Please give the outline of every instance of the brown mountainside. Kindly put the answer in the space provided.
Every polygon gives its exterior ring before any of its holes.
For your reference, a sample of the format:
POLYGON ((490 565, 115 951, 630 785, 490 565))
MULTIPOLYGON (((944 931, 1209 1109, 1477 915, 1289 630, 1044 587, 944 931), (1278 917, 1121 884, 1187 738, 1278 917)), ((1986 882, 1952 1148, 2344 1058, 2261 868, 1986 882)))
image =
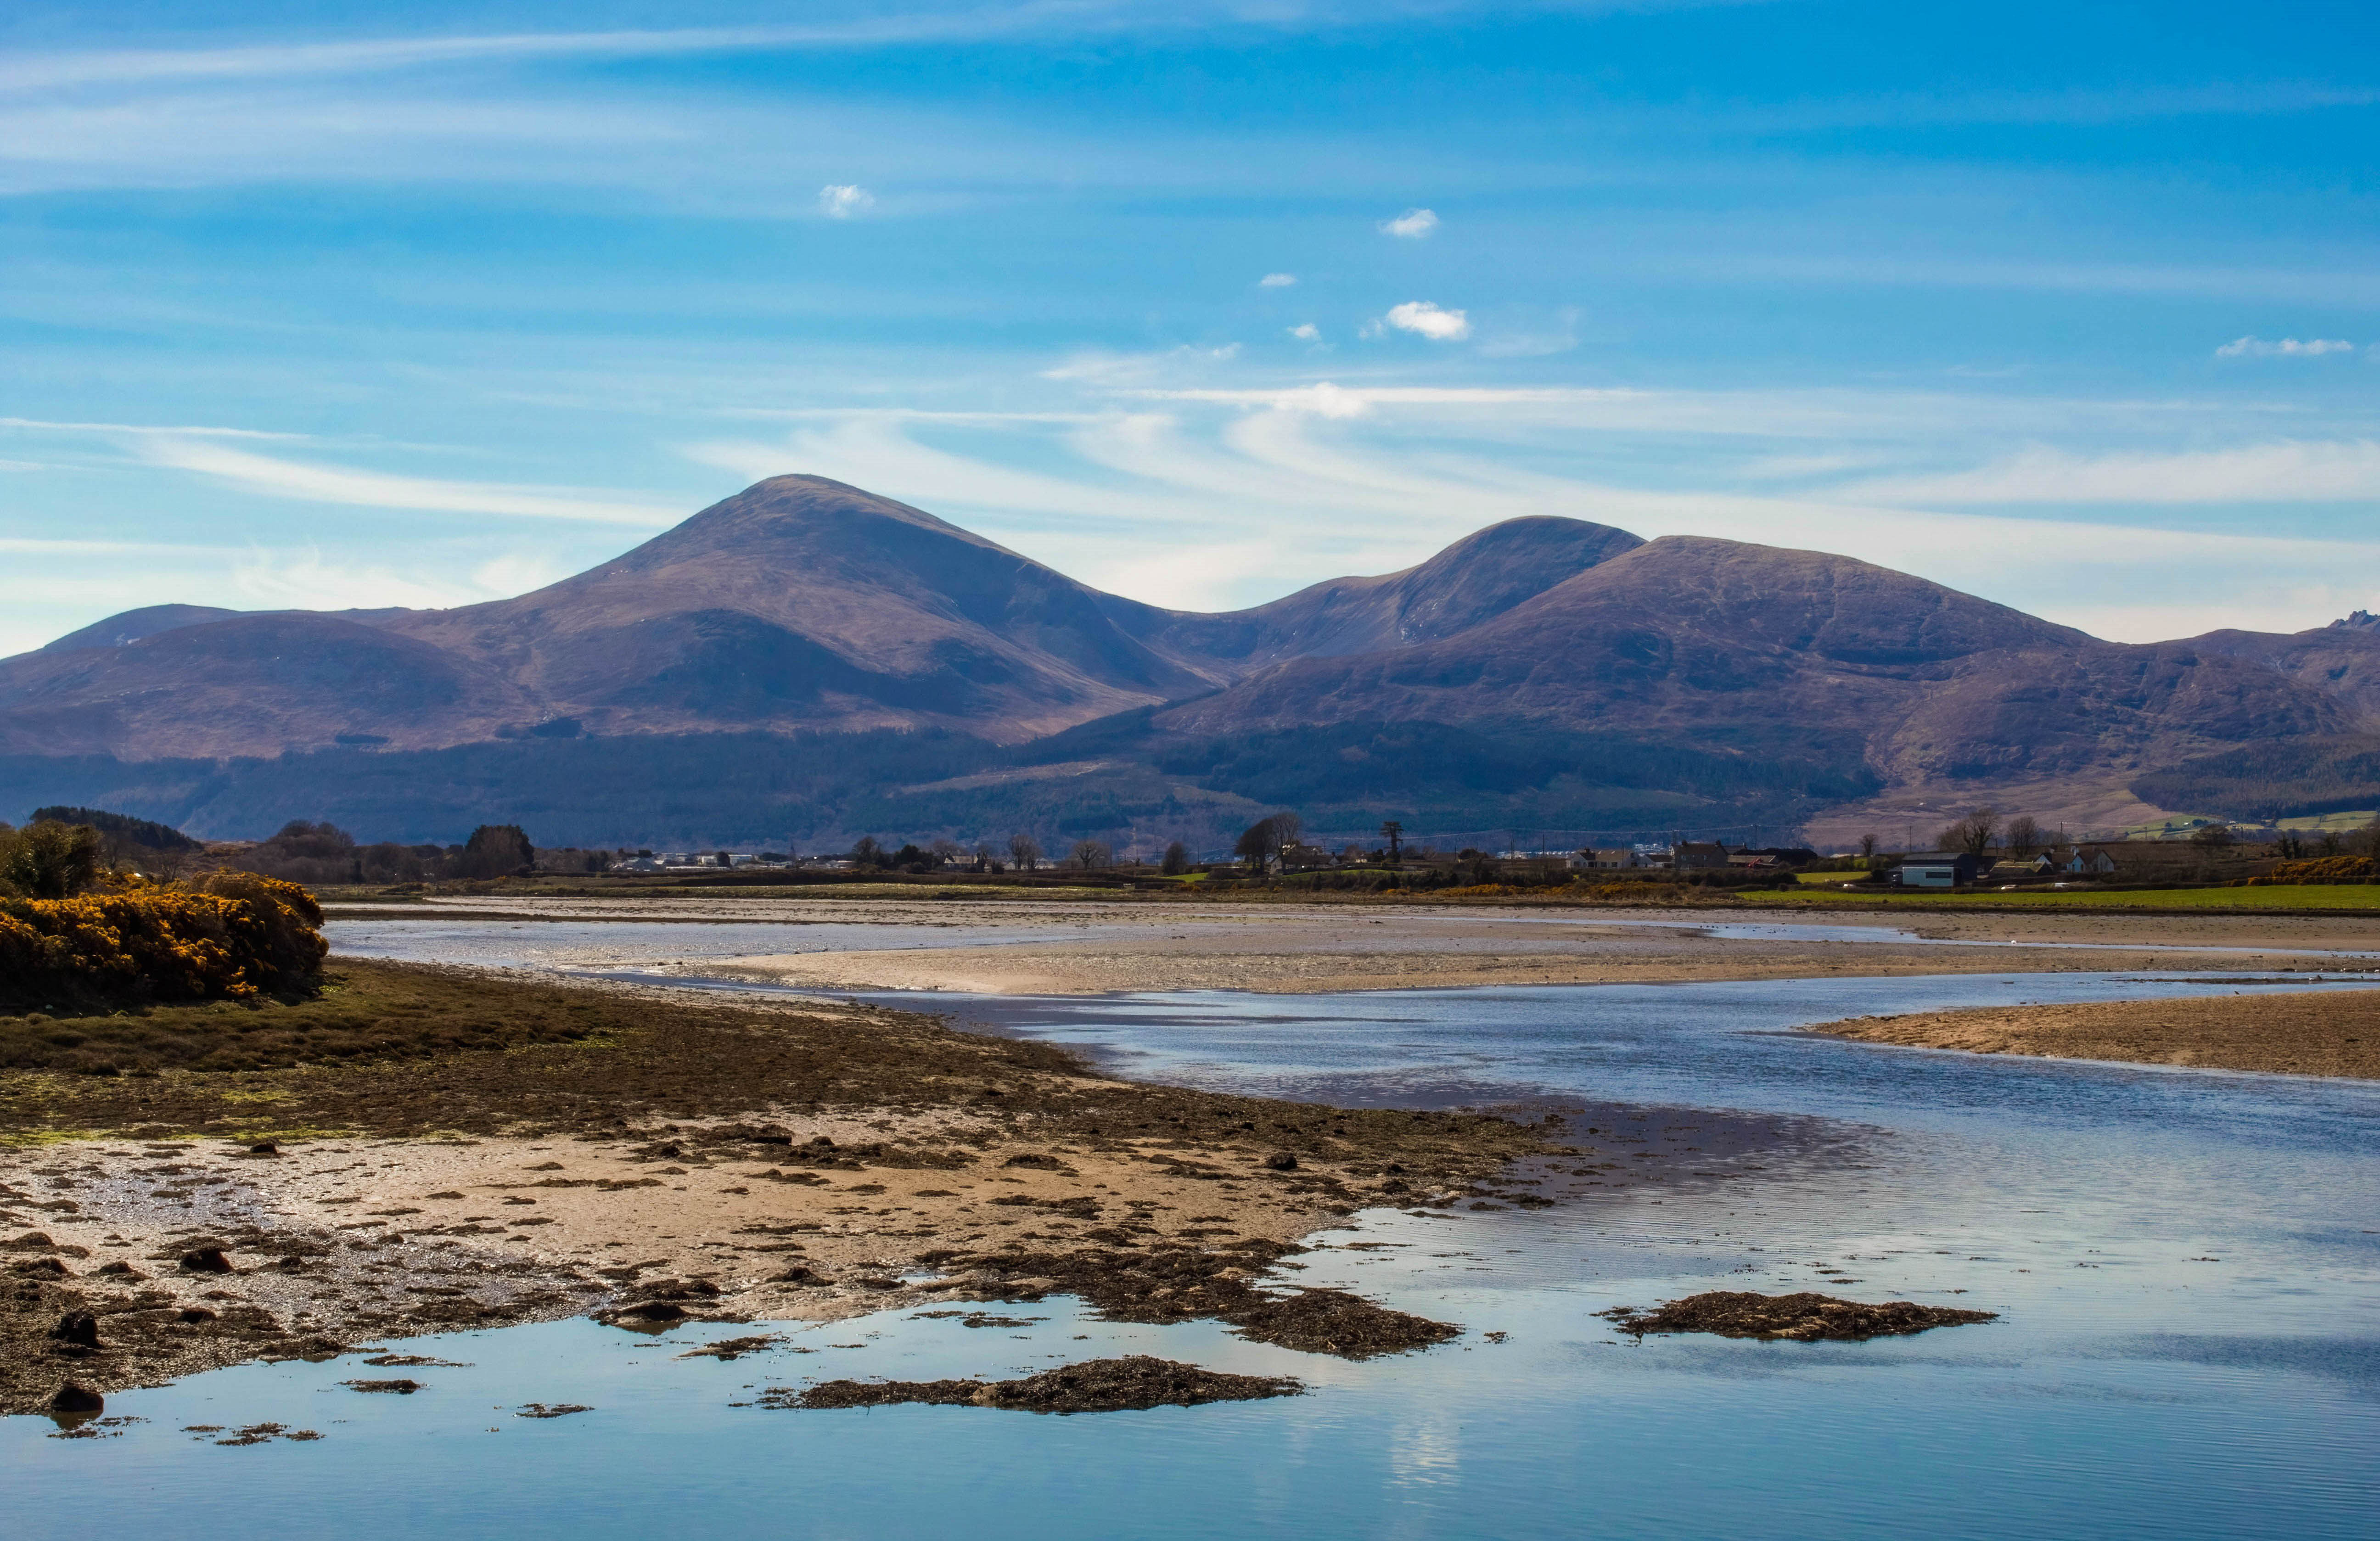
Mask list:
POLYGON ((1189 614, 1111 596, 921 511, 820 477, 764 480, 607 564, 529 595, 453 610, 238 614, 176 605, 126 613, 0 664, 0 755, 212 758, 362 745, 401 752, 515 739, 943 728, 1013 746, 1145 707, 1156 716, 1097 751, 1184 764, 1183 745, 1328 731, 1334 754, 1362 755, 1351 734, 1365 724, 1431 724, 1546 744, 1594 736, 1754 759, 1784 746, 1841 785, 1911 787, 2109 781, 2236 747, 2371 732, 2380 718, 2380 628, 2346 626, 2280 637, 2229 632, 2147 647, 2110 643, 1921 579, 1841 556, 1688 537, 1650 540, 1583 520, 1527 517, 1484 528, 1404 573, 1331 580, 1242 613, 1189 614))

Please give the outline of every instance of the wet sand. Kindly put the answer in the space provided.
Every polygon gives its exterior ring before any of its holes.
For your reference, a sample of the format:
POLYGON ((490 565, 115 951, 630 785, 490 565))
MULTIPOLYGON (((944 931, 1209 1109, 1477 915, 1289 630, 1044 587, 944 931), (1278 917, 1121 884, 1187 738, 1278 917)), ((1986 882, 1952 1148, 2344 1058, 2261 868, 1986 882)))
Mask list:
POLYGON ((105 1391, 249 1359, 318 1355, 420 1333, 587 1313, 635 1328, 678 1320, 832 1319, 907 1304, 1104 1290, 1133 1320, 1219 1317, 1321 1341, 1366 1342, 1394 1325, 1355 1297, 1318 1292, 1305 1320, 1264 1323, 1250 1280, 1299 1250, 1296 1239, 1365 1205, 1487 1202, 1508 1161, 1565 1146, 1553 1129, 1477 1115, 1339 1110, 1113 1081, 1050 1047, 963 1034, 909 1013, 820 1002, 687 1001, 685 991, 480 978, 475 990, 601 999, 612 1019, 589 1040, 360 1065, 131 1076, 10 1074, 0 1106, 0 1264, 12 1289, 0 1306, 0 1413, 40 1410, 67 1380, 105 1391))
POLYGON ((1359 990, 1972 973, 2107 971, 2145 968, 2321 972, 2380 965, 2380 920, 2326 917, 1942 916, 1912 921, 1738 911, 1491 910, 1454 906, 1249 905, 981 901, 962 897, 940 901, 674 901, 632 906, 599 901, 525 901, 521 917, 770 920, 790 924, 880 924, 1014 931, 1017 940, 861 951, 815 951, 685 961, 590 948, 570 964, 839 992, 922 991, 1042 995, 1226 989, 1288 994, 1359 990), (1721 937, 1711 927, 1824 927, 1824 940, 1721 937), (2325 954, 2372 953, 2367 960, 2325 954))
POLYGON ((1966 1051, 2338 1077, 2380 1078, 2380 990, 2267 995, 1981 1008, 1839 1022, 1809 1030, 1874 1043, 1966 1051))

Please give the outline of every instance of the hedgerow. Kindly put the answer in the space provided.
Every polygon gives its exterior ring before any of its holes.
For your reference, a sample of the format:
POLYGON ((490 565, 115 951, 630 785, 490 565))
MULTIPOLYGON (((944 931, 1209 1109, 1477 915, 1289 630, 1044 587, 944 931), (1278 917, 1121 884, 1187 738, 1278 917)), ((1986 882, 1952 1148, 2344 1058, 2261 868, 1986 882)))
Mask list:
POLYGON ((220 872, 187 887, 129 880, 120 890, 55 900, 0 898, 0 1009, 52 1009, 214 1000, 246 1001, 310 988, 328 950, 319 929, 323 916, 310 894, 298 885, 249 873, 220 872))

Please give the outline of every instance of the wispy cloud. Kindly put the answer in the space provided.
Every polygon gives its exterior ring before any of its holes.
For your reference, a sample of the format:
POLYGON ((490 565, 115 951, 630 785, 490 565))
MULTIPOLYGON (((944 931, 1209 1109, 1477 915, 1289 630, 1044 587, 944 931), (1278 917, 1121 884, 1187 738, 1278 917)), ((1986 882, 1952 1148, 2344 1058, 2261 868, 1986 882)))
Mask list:
POLYGON ((148 425, 104 422, 45 420, 0 416, 0 428, 113 436, 159 434, 193 438, 224 438, 301 443, 308 435, 227 427, 188 425, 148 425))
POLYGON ((1259 279, 1259 287, 1277 288, 1294 285, 1297 282, 1295 275, 1286 273, 1270 273, 1259 279))
MULTIPOLYGON (((1791 491, 1623 486, 1595 471, 1609 457, 1578 449, 1579 428, 1746 432, 1758 443, 1773 423, 1843 425, 1846 403, 1779 404, 1653 392, 1342 385, 1326 382, 1270 390, 1129 389, 1117 394, 1169 408, 1090 415, 1062 424, 1024 422, 1008 443, 975 431, 938 443, 932 418, 901 413, 853 414, 775 445, 710 446, 704 459, 751 473, 811 469, 903 497, 1118 591, 1166 605, 1216 608, 1259 601, 1332 572, 1395 570, 1487 522, 1530 514, 1560 515, 1618 525, 1646 536, 1690 534, 1855 554, 2108 636, 2141 641, 2227 625, 2289 631, 2321 623, 2380 588, 2380 541, 2240 535, 1927 506, 1919 498, 1888 499, 1879 481, 1847 491, 1807 485, 1864 463, 1845 455, 1754 461, 1755 473, 1797 483, 1791 491), (1168 553, 1261 549, 1269 560, 1252 568, 1152 560, 1152 545, 1168 553)), ((1955 421, 1980 403, 1926 403, 1927 420, 1955 421)), ((2137 486, 2137 467, 2108 466, 2104 475, 2137 486)), ((2197 464, 2174 474, 2178 482, 2211 470, 2197 464)), ((1940 478, 1901 491, 1942 490, 1940 478)))
POLYGON ((561 490, 429 479, 280 459, 200 440, 161 434, 140 436, 131 444, 134 455, 149 464, 198 474, 252 492, 293 500, 342 505, 579 521, 654 529, 683 518, 685 510, 655 504, 627 503, 561 490))
POLYGON ((1382 233, 1400 238, 1417 239, 1428 237, 1439 226, 1440 219, 1433 211, 1427 208, 1411 208, 1401 215, 1382 223, 1378 227, 1382 233))
POLYGON ((1122 387, 1144 383, 1170 376, 1179 379, 1184 369, 1227 362, 1236 358, 1242 346, 1236 342, 1210 347, 1184 345, 1161 351, 1138 354, 1088 353, 1075 356, 1062 363, 1039 371, 1039 377, 1047 381, 1122 387))
POLYGON ((2284 442, 2188 453, 2083 455, 2036 446, 1975 470, 1941 475, 1876 479, 1837 490, 1834 495, 1853 500, 1918 504, 2178 504, 2355 502, 2380 498, 2380 443, 2362 440, 2343 442, 2284 442))
POLYGON ((234 594, 247 604, 234 608, 334 610, 384 607, 443 608, 506 597, 478 584, 445 581, 381 564, 354 564, 325 557, 319 550, 292 552, 253 552, 233 568, 229 583, 234 594))
POLYGON ((1287 334, 1301 341, 1315 342, 1320 339, 1321 334, 1318 326, 1310 322, 1287 329, 1287 334))
POLYGON ((413 69, 430 66, 513 61, 665 57, 710 53, 837 49, 965 41, 1069 28, 1088 30, 1123 21, 1127 8, 1118 5, 1025 4, 872 16, 818 24, 388 37, 346 41, 190 49, 124 49, 20 54, 0 67, 0 91, 52 91, 85 85, 355 75, 413 69))
POLYGON ((2354 352, 2355 345, 2346 340, 2284 338, 2269 342, 2249 334, 2217 346, 2214 351, 2216 358, 2307 358, 2354 352))
POLYGON ((1417 334, 1432 341, 1448 342, 1463 340, 1471 334, 1471 326, 1465 310, 1441 308, 1432 301, 1411 301, 1393 306, 1383 318, 1388 326, 1417 334))
POLYGON ((832 219, 850 219, 873 208, 876 200, 873 195, 860 186, 831 184, 820 188, 819 199, 821 212, 832 219))

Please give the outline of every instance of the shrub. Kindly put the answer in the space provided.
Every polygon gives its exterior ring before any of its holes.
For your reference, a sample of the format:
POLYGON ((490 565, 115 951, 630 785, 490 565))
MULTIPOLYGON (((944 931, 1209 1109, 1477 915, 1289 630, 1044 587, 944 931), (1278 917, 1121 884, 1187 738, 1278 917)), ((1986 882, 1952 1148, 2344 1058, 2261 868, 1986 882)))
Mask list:
POLYGON ((0 893, 12 893, 30 900, 58 900, 67 898, 88 887, 98 874, 102 855, 99 832, 86 825, 70 825, 52 819, 40 819, 22 830, 0 834, 0 893))
POLYGON ((2250 885, 2361 884, 2380 881, 2380 863, 2369 856, 2335 856, 2277 863, 2268 876, 2247 880, 2250 885))
POLYGON ((322 915, 310 895, 296 885, 254 874, 224 872, 187 888, 134 881, 120 892, 61 899, 0 899, 0 1004, 24 1009, 70 1003, 79 1006, 207 1000, 244 1001, 310 989, 328 949, 319 931, 322 915))

